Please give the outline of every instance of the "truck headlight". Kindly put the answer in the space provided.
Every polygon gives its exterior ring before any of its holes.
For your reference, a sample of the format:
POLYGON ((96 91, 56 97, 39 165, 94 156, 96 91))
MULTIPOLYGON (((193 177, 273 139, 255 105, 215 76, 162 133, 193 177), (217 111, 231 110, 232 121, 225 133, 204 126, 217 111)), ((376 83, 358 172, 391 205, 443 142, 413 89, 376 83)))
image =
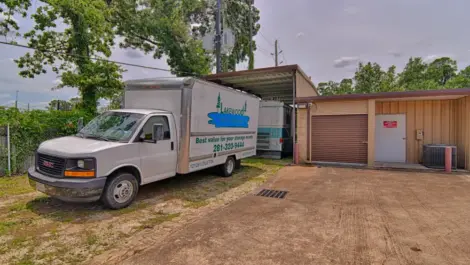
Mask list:
POLYGON ((69 177, 95 177, 95 170, 96 168, 95 163, 95 159, 91 158, 86 158, 88 159, 67 159, 66 168, 65 173, 64 171, 64 176, 69 177))

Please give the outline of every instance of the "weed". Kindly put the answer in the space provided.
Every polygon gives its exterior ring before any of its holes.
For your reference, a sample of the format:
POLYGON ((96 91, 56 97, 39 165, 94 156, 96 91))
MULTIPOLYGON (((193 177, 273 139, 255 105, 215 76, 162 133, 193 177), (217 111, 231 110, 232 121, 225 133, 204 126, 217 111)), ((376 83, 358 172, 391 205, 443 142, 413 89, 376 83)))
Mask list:
POLYGON ((128 207, 120 209, 116 211, 112 211, 110 212, 118 215, 130 213, 140 209, 141 209, 145 208, 150 204, 145 202, 141 202, 139 203, 135 203, 128 207))
POLYGON ((0 221, 0 235, 7 233, 9 231, 17 225, 18 225, 18 222, 14 221, 0 221))
POLYGON ((22 236, 21 237, 17 237, 10 241, 9 243, 9 247, 14 248, 18 248, 22 246, 27 240, 27 238, 22 236))
POLYGON ((13 212, 22 211, 27 209, 27 204, 23 202, 19 202, 14 204, 9 207, 9 211, 13 212))
POLYGON ((29 184, 28 178, 25 174, 21 176, 7 177, 0 177, 0 198, 15 195, 23 194, 33 192, 34 190, 29 184))
POLYGON ((184 207, 197 209, 205 206, 209 204, 209 201, 205 200, 203 201, 189 201, 184 204, 184 207))
POLYGON ((155 226, 164 222, 170 221, 175 218, 180 216, 180 213, 167 214, 157 213, 156 212, 156 216, 146 220, 141 224, 140 228, 143 229, 149 229, 154 227, 155 226))
POLYGON ((87 238, 86 239, 86 243, 89 247, 90 246, 97 244, 99 240, 98 236, 95 234, 88 234, 87 238))

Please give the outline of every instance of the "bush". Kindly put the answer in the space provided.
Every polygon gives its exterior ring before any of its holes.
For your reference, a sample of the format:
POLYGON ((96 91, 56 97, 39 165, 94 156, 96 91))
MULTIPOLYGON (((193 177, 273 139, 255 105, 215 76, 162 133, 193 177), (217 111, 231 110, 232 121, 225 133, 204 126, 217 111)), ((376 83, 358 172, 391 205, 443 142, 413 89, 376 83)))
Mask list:
MULTIPOLYGON (((77 110, 69 111, 49 111, 43 110, 21 111, 13 108, 7 109, 0 109, 0 126, 10 125, 10 138, 12 149, 12 168, 11 173, 15 174, 20 173, 24 173, 23 165, 28 158, 33 154, 41 142, 53 138, 75 134, 77 131, 77 122, 82 116, 85 124, 93 118, 83 112, 77 110)), ((6 172, 7 166, 7 159, 6 161, 7 152, 6 145, 0 144, 0 158, 5 158, 0 160, 0 171, 6 172)))

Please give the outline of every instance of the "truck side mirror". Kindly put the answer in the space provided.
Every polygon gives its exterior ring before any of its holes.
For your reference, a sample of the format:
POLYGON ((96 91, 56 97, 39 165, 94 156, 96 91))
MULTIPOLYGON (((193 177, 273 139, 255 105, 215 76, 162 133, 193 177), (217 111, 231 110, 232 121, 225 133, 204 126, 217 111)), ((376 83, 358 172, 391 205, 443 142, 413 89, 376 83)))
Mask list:
POLYGON ((159 141, 164 139, 164 135, 163 124, 153 124, 152 135, 152 140, 155 142, 159 141))

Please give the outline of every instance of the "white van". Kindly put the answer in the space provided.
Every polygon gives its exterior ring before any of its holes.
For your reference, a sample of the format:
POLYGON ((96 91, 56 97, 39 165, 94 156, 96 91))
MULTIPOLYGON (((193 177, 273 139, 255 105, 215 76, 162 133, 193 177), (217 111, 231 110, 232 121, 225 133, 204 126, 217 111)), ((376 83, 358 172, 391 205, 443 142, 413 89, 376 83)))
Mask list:
POLYGON ((29 169, 28 173, 31 185, 36 189, 53 197, 66 201, 89 202, 101 199, 105 205, 113 209, 127 207, 135 198, 141 185, 172 177, 178 174, 185 174, 211 167, 219 166, 223 176, 230 176, 239 165, 241 159, 255 155, 258 123, 259 99, 252 95, 223 86, 193 78, 167 78, 163 79, 146 79, 127 82, 124 100, 124 109, 108 111, 96 117, 76 135, 49 140, 42 143, 37 150, 35 166, 29 169))

